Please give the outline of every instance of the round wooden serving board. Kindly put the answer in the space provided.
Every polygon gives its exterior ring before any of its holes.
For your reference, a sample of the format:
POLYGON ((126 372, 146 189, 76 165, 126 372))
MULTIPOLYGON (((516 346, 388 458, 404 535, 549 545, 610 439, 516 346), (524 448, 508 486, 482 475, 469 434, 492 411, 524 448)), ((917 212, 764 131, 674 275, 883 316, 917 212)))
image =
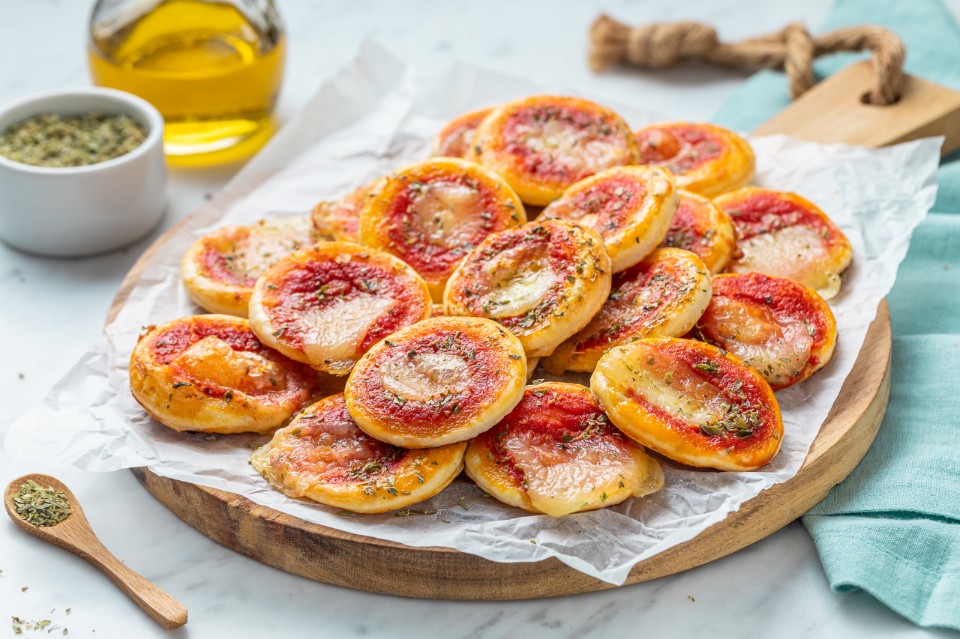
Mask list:
MULTIPOLYGON (((145 469, 133 469, 135 476, 153 496, 202 534, 228 548, 275 567, 322 582, 375 592, 423 598, 471 600, 525 599, 572 594, 614 587, 577 571, 553 558, 532 563, 498 563, 447 548, 406 546, 393 542, 365 537, 310 523, 259 505, 235 494, 161 477, 145 469)), ((797 475, 745 502, 739 510, 690 540, 635 565, 626 584, 642 582, 696 567, 746 547, 787 525, 825 497, 831 487, 843 480, 863 457, 875 437, 886 408, 890 387, 891 326, 888 308, 884 301, 866 335, 863 349, 797 475)), ((112 320, 160 247, 186 227, 188 217, 161 236, 142 256, 127 275, 111 307, 108 322, 112 320)))

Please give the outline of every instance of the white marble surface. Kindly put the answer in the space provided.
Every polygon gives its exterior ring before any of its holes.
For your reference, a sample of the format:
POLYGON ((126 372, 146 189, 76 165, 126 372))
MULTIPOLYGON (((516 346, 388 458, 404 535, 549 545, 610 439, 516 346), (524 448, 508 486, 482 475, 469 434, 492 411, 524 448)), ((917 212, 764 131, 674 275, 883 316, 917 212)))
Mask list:
MULTIPOLYGON (((247 637, 266 633, 323 637, 439 636, 477 638, 563 636, 633 636, 639 632, 672 636, 807 636, 832 637, 940 635, 911 625, 863 593, 842 596, 831 593, 809 537, 797 523, 734 555, 676 576, 600 593, 529 602, 463 603, 413 600, 363 593, 312 582, 256 563, 208 541, 157 503, 125 472, 97 475, 0 454, 0 485, 28 472, 54 473, 74 489, 102 540, 125 562, 178 597, 191 611, 188 625, 172 634, 162 630, 96 571, 74 557, 25 535, 6 519, 0 525, 0 636, 12 635, 8 618, 48 619, 69 629, 69 636, 123 637, 247 637)), ((280 117, 293 115, 322 80, 350 58, 364 39, 372 36, 413 65, 432 66, 456 58, 636 103, 684 118, 705 119, 741 82, 745 74, 693 67, 655 75, 628 71, 592 76, 584 63, 587 24, 600 9, 633 22, 693 18, 716 24, 726 39, 771 31, 794 19, 816 27, 829 9, 829 0, 796 3, 734 0, 562 1, 503 0, 428 2, 278 0, 289 30, 290 51, 280 117)), ((98 335, 109 303, 125 272, 149 243, 150 238, 126 250, 83 260, 52 260, 24 255, 0 244, 0 332, 8 341, 0 368, 0 429, 36 403, 98 335)), ((86 17, 92 3, 78 0, 0 0, 0 103, 45 89, 89 83, 83 52, 86 17)), ((231 176, 237 166, 171 172, 166 228, 189 213, 231 176)), ((960 15, 960 0, 949 0, 955 15, 960 15)))

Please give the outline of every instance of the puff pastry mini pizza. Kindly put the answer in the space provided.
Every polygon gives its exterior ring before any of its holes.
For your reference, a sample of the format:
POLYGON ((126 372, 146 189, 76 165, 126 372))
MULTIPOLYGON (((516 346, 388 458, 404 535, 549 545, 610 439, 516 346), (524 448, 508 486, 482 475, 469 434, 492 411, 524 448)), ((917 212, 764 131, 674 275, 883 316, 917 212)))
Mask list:
POLYGON ((494 322, 482 318, 438 317, 423 321, 399 331, 380 342, 361 358, 348 379, 345 391, 348 410, 362 430, 376 439, 409 448, 434 447, 467 440, 490 428, 515 406, 520 399, 526 379, 527 365, 521 344, 512 334, 494 322))
POLYGON ((368 200, 361 213, 360 240, 362 244, 386 251, 400 258, 415 269, 426 281, 435 300, 441 300, 447 279, 469 252, 489 235, 526 222, 523 204, 507 183, 497 175, 476 164, 453 158, 437 158, 405 166, 381 180, 376 196, 368 200))
POLYGON ((450 121, 442 128, 433 141, 433 155, 443 157, 466 158, 473 143, 476 131, 480 124, 494 109, 490 108, 484 108, 463 114, 450 121))
POLYGON ((663 485, 663 473, 659 464, 611 424, 588 389, 578 384, 551 382, 527 387, 522 400, 500 423, 470 443, 465 458, 466 472, 483 490, 504 503, 532 512, 558 516, 615 505, 632 496, 640 497, 658 491, 663 485))
POLYGON ((376 191, 379 181, 356 188, 340 200, 325 200, 318 203, 314 208, 311 214, 314 226, 324 238, 355 243, 359 241, 360 213, 367 201, 376 196, 376 191))
POLYGON ((378 513, 406 507, 432 497, 448 485, 461 472, 466 444, 455 444, 427 450, 407 450, 374 439, 359 429, 347 411, 343 393, 326 398, 306 408, 286 427, 276 432, 270 442, 253 453, 251 463, 273 487, 292 498, 306 498, 330 506, 361 513, 378 513))
POLYGON ((188 249, 181 263, 182 278, 189 298, 207 311, 246 317, 254 283, 264 271, 282 257, 304 246, 309 246, 321 238, 306 215, 297 217, 264 219, 251 225, 221 227, 203 236, 188 249))
POLYGON ((627 166, 608 169, 573 185, 543 211, 542 217, 555 217, 575 222, 593 229, 601 236, 615 272, 629 268, 651 253, 663 239, 669 228, 678 204, 678 196, 673 176, 664 168, 652 166, 627 166))
POLYGON ((731 216, 736 229, 738 250, 727 270, 736 273, 757 272, 795 280, 813 289, 827 300, 838 294, 841 285, 840 274, 850 265, 853 253, 851 243, 835 224, 814 204, 796 194, 756 188, 747 188, 715 198, 715 202, 731 216))
POLYGON ((736 248, 736 236, 733 223, 729 215, 709 199, 686 191, 680 191, 679 205, 661 246, 684 249, 696 253, 711 272, 716 273, 723 271, 733 255, 736 248))
POLYGON ((225 315, 201 315, 181 318, 158 326, 149 327, 139 340, 132 353, 129 370, 131 390, 135 398, 151 416, 164 425, 178 431, 198 431, 211 433, 268 432, 283 424, 309 400, 314 386, 312 370, 268 348, 258 341, 246 319, 225 315))
POLYGON ((543 207, 561 196, 566 189, 581 180, 610 167, 639 163, 637 141, 624 120, 611 110, 590 101, 562 96, 541 95, 510 102, 493 111, 478 127, 468 159, 480 163, 503 176, 525 203, 543 207))
POLYGON ((611 275, 610 262, 599 236, 591 229, 559 219, 547 219, 491 235, 462 262, 448 282, 444 300, 448 315, 468 315, 493 319, 505 326, 520 339, 529 358, 549 355, 561 343, 586 325, 603 304, 610 290, 611 275))
POLYGON ((585 328, 558 347, 545 363, 547 370, 558 375, 565 371, 591 372, 604 352, 615 346, 646 337, 670 337, 684 335, 694 326, 711 299, 711 284, 710 275, 702 261, 693 253, 680 249, 667 248, 656 250, 638 265, 614 275, 610 295, 600 310, 585 328))
POLYGON ((753 470, 768 464, 780 450, 783 428, 780 410, 771 388, 758 373, 735 356, 714 346, 694 340, 652 337, 611 349, 601 358, 591 379, 591 389, 613 423, 632 439, 678 462, 693 466, 735 471, 753 470))
POLYGON ((430 316, 431 300, 427 285, 414 270, 397 258, 381 251, 345 242, 320 242, 312 247, 295 252, 268 269, 256 283, 250 304, 250 317, 253 329, 261 341, 291 358, 311 365, 318 370, 336 375, 346 375, 364 352, 386 335, 430 316))
POLYGON ((794 281, 755 273, 716 276, 713 280, 714 295, 695 330, 696 336, 733 353, 758 371, 775 391, 802 381, 827 364, 831 358, 836 344, 837 332, 836 322, 828 304, 812 290, 794 281))
POLYGON ((679 188, 710 197, 745 186, 753 178, 755 170, 755 158, 751 147, 743 138, 730 130, 704 123, 673 122, 658 124, 640 129, 635 133, 639 142, 640 164, 663 165, 676 175, 679 188))

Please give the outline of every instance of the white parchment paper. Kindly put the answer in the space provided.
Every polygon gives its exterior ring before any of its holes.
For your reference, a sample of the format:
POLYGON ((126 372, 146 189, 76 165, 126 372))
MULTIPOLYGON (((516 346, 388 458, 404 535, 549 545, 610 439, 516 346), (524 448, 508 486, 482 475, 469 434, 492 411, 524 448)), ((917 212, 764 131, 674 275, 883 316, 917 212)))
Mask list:
MULTIPOLYGON (((201 311, 188 301, 179 281, 179 260, 189 244, 213 225, 253 221, 267 215, 304 214, 320 199, 339 196, 405 162, 427 157, 430 139, 446 120, 464 111, 547 90, 526 81, 462 64, 429 76, 413 74, 391 55, 369 44, 352 63, 324 84, 302 112, 158 253, 102 338, 52 390, 43 405, 19 419, 1 436, 0 447, 14 455, 40 457, 98 472, 144 466, 161 475, 241 494, 258 503, 325 526, 415 546, 446 546, 501 562, 531 562, 553 557, 578 570, 613 584, 623 583, 634 564, 693 537, 774 484, 794 476, 852 367, 881 299, 890 291, 913 230, 933 204, 940 140, 929 139, 876 150, 837 145, 819 145, 778 136, 751 139, 758 158, 756 185, 799 193, 821 206, 838 224, 854 245, 855 256, 840 295, 832 301, 840 336, 832 362, 810 380, 778 393, 785 424, 784 446, 775 461, 758 473, 696 472, 665 461, 666 487, 655 495, 602 510, 556 518, 533 515, 496 503, 463 476, 434 498, 405 513, 354 516, 323 506, 291 500, 269 488, 247 462, 252 448, 269 439, 263 436, 210 436, 176 433, 149 419, 129 394, 128 360, 141 327, 201 311)), ((667 119, 631 106, 603 101, 622 113, 633 127, 667 119)))

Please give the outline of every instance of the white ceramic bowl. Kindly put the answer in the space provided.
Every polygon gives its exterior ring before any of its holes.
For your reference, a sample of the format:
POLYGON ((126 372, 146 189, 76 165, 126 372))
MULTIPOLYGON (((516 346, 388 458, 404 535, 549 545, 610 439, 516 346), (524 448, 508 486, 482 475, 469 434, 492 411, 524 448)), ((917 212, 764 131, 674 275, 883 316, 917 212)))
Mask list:
POLYGON ((0 108, 0 131, 32 116, 42 113, 77 115, 93 111, 127 115, 147 128, 147 137, 141 145, 129 153, 101 163, 78 167, 51 168, 26 165, 0 156, 0 238, 11 245, 30 252, 60 257, 90 255, 120 248, 141 238, 157 225, 164 211, 166 170, 162 144, 163 120, 159 112, 145 100, 121 91, 99 88, 76 88, 37 94, 0 108))

